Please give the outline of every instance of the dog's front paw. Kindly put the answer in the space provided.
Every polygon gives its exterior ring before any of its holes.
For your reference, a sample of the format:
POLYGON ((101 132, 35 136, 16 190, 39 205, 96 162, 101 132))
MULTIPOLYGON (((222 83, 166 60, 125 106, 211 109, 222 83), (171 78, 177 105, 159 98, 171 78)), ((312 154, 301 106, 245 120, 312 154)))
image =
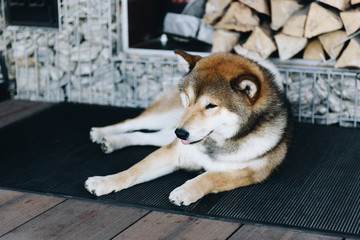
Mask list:
POLYGON ((104 138, 101 141, 101 148, 104 153, 108 154, 114 151, 114 149, 110 140, 109 142, 108 139, 104 138))
POLYGON ((90 134, 90 138, 92 142, 96 143, 100 143, 104 136, 104 135, 101 130, 102 129, 98 128, 93 127, 92 129, 91 127, 90 134))
POLYGON ((95 177, 89 177, 85 182, 85 188, 91 193, 97 196, 99 196, 111 193, 112 192, 116 191, 116 187, 115 185, 109 177, 93 176, 95 177))
POLYGON ((190 184, 186 184, 185 182, 185 184, 175 189, 170 193, 169 198, 170 202, 178 206, 187 206, 195 202, 200 199, 204 195, 200 192, 196 191, 196 189, 192 188, 190 184))

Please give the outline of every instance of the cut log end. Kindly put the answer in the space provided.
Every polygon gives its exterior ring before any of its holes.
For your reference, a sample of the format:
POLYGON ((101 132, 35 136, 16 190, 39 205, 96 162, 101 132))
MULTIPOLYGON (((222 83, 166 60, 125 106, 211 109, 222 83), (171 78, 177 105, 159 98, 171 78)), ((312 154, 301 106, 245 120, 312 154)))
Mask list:
POLYGON ((350 35, 354 33, 358 30, 360 29, 360 11, 347 11, 343 12, 340 12, 340 15, 342 20, 347 34, 350 35))
POLYGON ((307 43, 307 39, 298 37, 290 36, 281 33, 276 35, 275 36, 275 41, 277 45, 278 50, 280 59, 283 60, 287 60, 289 59, 301 51, 305 47, 307 43))
POLYGON ((335 45, 342 41, 343 40, 347 37, 347 33, 346 35, 345 31, 339 30, 337 31, 336 31, 324 34, 319 36, 319 39, 324 49, 331 59, 335 59, 338 56, 342 49, 344 45, 344 43, 341 44, 335 47, 335 45))
POLYGON ((355 68, 360 68, 360 57, 359 59, 360 53, 360 38, 354 38, 352 39, 351 39, 348 45, 342 54, 336 62, 335 67, 338 68, 350 68, 348 67, 355 68))
POLYGON ((350 6, 350 0, 318 0, 318 1, 330 6, 331 6, 338 9, 342 11, 346 9, 350 6))
POLYGON ((276 46, 271 37, 266 34, 266 31, 263 31, 261 27, 256 27, 246 42, 243 46, 245 48, 251 51, 253 51, 259 53, 262 58, 268 58, 271 54, 273 52, 276 50, 276 46))
POLYGON ((307 38, 311 38, 319 35, 323 33, 329 32, 341 29, 343 25, 341 20, 337 13, 329 9, 325 8, 314 2, 310 5, 310 9, 307 18, 305 28, 305 37, 307 38))
POLYGON ((226 7, 230 4, 231 0, 221 0, 223 1, 215 0, 209 0, 206 2, 205 9, 205 13, 203 19, 204 22, 208 24, 214 24, 216 20, 220 18, 223 14, 226 7))
POLYGON ((308 60, 313 60, 322 61, 323 59, 324 55, 324 51, 319 39, 317 38, 308 43, 304 51, 303 58, 303 59, 308 60), (321 57, 322 55, 323 57, 321 57))
POLYGON ((298 4, 296 0, 272 0, 270 1, 271 5, 271 28, 276 31, 280 29, 293 14, 295 12, 300 9, 303 5, 298 4))
POLYGON ((232 32, 220 29, 214 32, 213 40, 213 44, 211 52, 213 53, 222 52, 230 52, 238 42, 240 37, 240 33, 232 32))
POLYGON ((302 13, 294 15, 287 21, 283 27, 282 31, 283 33, 292 36, 301 37, 305 36, 304 35, 305 26, 307 15, 305 11, 304 13, 302 13))
POLYGON ((252 59, 258 59, 262 58, 258 52, 247 49, 243 47, 239 44, 234 47, 234 51, 238 54, 243 56, 248 57, 252 59))
POLYGON ((268 0, 240 0, 240 2, 241 2, 258 12, 263 14, 270 15, 268 6, 267 1, 268 0))
POLYGON ((257 26, 259 25, 259 19, 257 15, 253 14, 251 9, 245 5, 239 2, 232 2, 229 8, 226 13, 222 18, 215 26, 216 29, 221 29, 234 30, 240 32, 247 32, 252 30, 257 26))

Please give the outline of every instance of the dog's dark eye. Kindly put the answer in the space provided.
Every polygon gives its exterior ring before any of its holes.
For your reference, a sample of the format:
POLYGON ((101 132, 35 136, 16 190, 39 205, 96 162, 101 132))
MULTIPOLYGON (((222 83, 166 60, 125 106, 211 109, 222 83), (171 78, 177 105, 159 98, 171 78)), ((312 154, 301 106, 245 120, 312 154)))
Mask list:
POLYGON ((218 105, 211 103, 209 103, 206 107, 206 109, 210 109, 218 107, 216 106, 218 105))

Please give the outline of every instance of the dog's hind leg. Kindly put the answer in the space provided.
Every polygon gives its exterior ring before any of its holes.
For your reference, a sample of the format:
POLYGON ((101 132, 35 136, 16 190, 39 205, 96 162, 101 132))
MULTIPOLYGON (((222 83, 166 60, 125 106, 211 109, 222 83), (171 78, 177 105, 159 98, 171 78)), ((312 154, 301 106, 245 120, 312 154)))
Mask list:
POLYGON ((90 137, 92 141, 97 143, 101 143, 103 138, 107 136, 116 134, 129 132, 146 129, 151 130, 155 130, 170 129, 175 128, 183 112, 183 108, 179 94, 177 89, 172 89, 168 91, 163 93, 156 99, 152 105, 137 117, 123 121, 119 123, 112 125, 104 127, 97 128, 93 127, 90 132, 90 137))
POLYGON ((141 145, 149 145, 161 147, 170 144, 175 138, 174 129, 165 129, 155 132, 148 133, 142 132, 134 132, 112 135, 106 136, 102 139, 101 143, 101 147, 104 153, 110 153, 115 150, 123 148, 128 146, 141 145))
POLYGON ((86 180, 85 184, 85 188, 94 195, 99 196, 107 194, 112 192, 116 192, 130 187, 136 184, 146 182, 159 177, 170 173, 174 171, 178 168, 178 161, 179 155, 176 144, 175 140, 172 144, 162 147, 149 155, 141 161, 128 169, 122 172, 115 174, 104 176, 98 176, 90 177, 86 180))

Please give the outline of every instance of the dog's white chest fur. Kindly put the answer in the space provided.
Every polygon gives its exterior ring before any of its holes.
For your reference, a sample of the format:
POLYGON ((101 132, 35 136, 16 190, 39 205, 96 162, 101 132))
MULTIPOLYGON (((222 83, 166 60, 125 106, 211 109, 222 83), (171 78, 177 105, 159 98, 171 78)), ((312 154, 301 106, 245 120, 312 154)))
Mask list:
POLYGON ((203 169, 206 171, 222 171, 227 170, 242 169, 250 167, 253 168, 260 168, 263 164, 262 160, 258 161, 253 159, 253 153, 247 155, 248 151, 237 151, 230 153, 226 153, 226 152, 215 155, 212 155, 207 152, 208 151, 205 146, 200 144, 188 145, 183 145, 179 142, 178 145, 180 155, 178 160, 180 165, 186 168, 191 169, 203 169))

